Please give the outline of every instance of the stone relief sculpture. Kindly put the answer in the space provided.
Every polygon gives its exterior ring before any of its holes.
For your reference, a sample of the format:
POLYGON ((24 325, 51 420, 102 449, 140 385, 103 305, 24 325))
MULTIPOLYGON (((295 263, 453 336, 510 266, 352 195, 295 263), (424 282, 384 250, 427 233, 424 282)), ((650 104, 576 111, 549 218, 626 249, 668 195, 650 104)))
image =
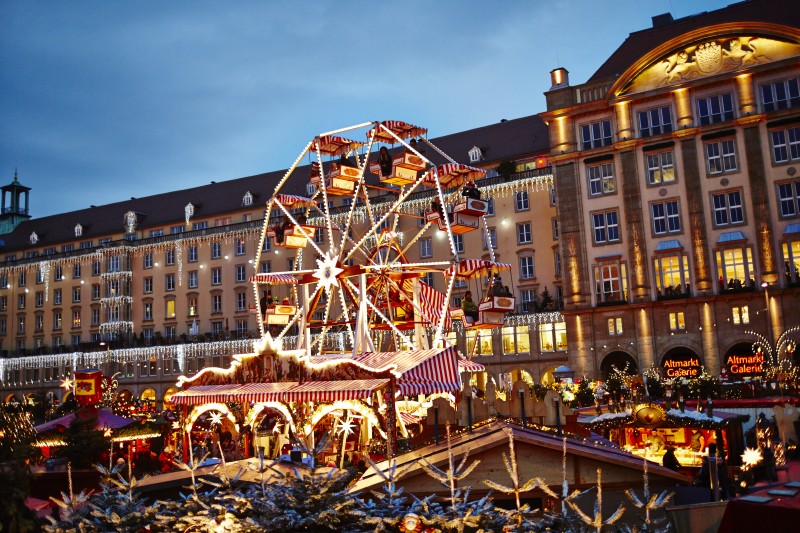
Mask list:
POLYGON ((664 75, 659 85, 663 85, 729 70, 764 61, 769 61, 769 57, 758 52, 757 43, 758 39, 753 37, 739 37, 726 40, 721 43, 715 40, 700 44, 687 47, 671 55, 662 61, 664 65, 664 75))

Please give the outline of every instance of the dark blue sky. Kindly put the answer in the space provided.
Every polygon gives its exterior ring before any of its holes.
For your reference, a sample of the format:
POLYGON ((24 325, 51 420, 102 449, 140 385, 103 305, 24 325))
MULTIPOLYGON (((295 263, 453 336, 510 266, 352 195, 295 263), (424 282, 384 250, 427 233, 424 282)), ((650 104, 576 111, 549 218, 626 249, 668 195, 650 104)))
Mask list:
POLYGON ((594 1, 590 0, 481 2, 472 0, 441 2, 247 1, 49 1, 0 1, 0 182, 9 184, 17 167, 21 183, 31 187, 31 213, 37 217, 269 171, 288 167, 311 138, 321 132, 371 120, 398 119, 428 127, 434 137, 543 111, 550 70, 560 65, 569 69, 572 83, 583 83, 630 33, 651 26, 651 16, 670 11, 676 18, 725 6, 729 1, 641 0, 594 1))

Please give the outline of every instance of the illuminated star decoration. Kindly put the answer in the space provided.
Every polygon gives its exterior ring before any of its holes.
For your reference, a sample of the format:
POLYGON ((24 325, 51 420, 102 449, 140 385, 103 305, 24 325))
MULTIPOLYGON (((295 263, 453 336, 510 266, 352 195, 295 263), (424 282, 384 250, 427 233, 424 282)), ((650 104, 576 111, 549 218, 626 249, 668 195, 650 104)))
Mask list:
POLYGON ((318 284, 328 293, 332 288, 338 285, 337 277, 344 270, 337 266, 337 261, 335 257, 331 257, 327 254, 322 258, 317 260, 318 269, 311 275, 318 280, 318 284))
POLYGON ((110 428, 104 428, 103 432, 103 436, 106 438, 110 438, 112 434, 112 429, 110 428))
POLYGON ((763 458, 761 450, 757 448, 746 448, 744 452, 741 457, 743 464, 747 467, 751 467, 756 465, 761 462, 763 458))
POLYGON ((212 426, 215 425, 219 425, 222 423, 222 419, 223 415, 224 414, 216 412, 210 414, 209 417, 210 422, 212 426))
POLYGON ((280 423, 276 423, 272 431, 275 434, 281 433, 282 428, 282 424, 280 423))
POLYGON ((348 418, 347 420, 343 421, 340 420, 339 423, 338 430, 340 434, 344 434, 346 436, 353 434, 355 426, 352 420, 348 418))
POLYGON ((60 383, 60 387, 68 391, 70 391, 73 387, 74 382, 73 381, 69 376, 66 376, 66 377, 62 379, 60 383))
POLYGON ((172 424, 172 429, 180 429, 180 422, 178 421, 173 421, 172 424))

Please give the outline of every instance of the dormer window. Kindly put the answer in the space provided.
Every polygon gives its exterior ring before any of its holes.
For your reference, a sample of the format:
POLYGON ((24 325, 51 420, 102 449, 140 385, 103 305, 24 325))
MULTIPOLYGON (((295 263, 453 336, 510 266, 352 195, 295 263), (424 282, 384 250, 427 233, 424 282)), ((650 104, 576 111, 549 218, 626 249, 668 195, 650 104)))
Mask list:
POLYGON ((36 232, 32 232, 29 239, 30 240, 30 244, 34 245, 38 243, 39 239, 39 237, 36 232))
POLYGON ((245 206, 251 206, 253 202, 253 196, 251 192, 247 191, 244 196, 242 201, 242 205, 245 206))
POLYGON ((190 218, 191 219, 195 212, 195 207, 192 203, 188 203, 185 207, 184 209, 185 219, 187 226, 190 222, 190 218))
POLYGON ((475 163, 480 162, 483 158, 483 151, 478 146, 473 146, 468 152, 470 162, 475 163))
POLYGON ((83 228, 81 224, 79 223, 75 225, 74 232, 75 237, 81 237, 83 232, 83 228))
POLYGON ((317 190, 317 186, 310 182, 306 184, 306 190, 308 195, 310 196, 314 194, 317 190))

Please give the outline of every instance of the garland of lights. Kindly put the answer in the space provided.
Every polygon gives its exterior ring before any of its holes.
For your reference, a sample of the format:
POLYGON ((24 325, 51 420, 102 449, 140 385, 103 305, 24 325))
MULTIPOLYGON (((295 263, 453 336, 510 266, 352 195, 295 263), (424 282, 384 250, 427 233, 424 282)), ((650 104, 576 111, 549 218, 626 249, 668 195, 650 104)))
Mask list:
POLYGON ((41 261, 39 264, 39 271, 43 277, 45 284, 45 301, 49 301, 49 289, 50 279, 49 275, 50 271, 50 266, 49 262, 45 261, 41 261))
POLYGON ((100 325, 100 333, 123 333, 132 332, 134 328, 134 323, 131 321, 113 321, 109 322, 105 322, 100 325))

